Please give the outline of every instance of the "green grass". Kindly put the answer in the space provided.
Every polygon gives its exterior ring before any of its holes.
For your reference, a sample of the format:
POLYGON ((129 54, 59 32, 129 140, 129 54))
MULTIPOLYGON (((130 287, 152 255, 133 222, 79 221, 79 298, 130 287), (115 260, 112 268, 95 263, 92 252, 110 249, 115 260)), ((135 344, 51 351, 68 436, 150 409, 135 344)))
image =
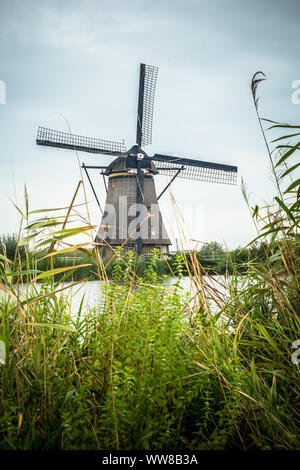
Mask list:
MULTIPOLYGON (((99 309, 71 318, 67 294, 58 300, 54 292, 59 286, 52 280, 45 280, 38 295, 33 284, 23 292, 11 291, 1 298, 1 336, 6 348, 6 365, 2 365, 0 373, 1 384, 0 425, 2 449, 265 449, 293 449, 299 447, 299 369, 291 360, 291 345, 299 333, 297 314, 299 307, 294 284, 287 284, 281 272, 278 279, 262 264, 253 265, 252 278, 248 277, 236 292, 236 278, 232 277, 229 298, 215 316, 209 314, 207 298, 196 297, 193 301, 183 294, 178 284, 167 290, 149 264, 146 278, 138 279, 130 269, 130 258, 126 270, 123 265, 115 269, 113 282, 103 284, 104 297, 99 309)), ((199 288, 199 279, 193 277, 199 288)))

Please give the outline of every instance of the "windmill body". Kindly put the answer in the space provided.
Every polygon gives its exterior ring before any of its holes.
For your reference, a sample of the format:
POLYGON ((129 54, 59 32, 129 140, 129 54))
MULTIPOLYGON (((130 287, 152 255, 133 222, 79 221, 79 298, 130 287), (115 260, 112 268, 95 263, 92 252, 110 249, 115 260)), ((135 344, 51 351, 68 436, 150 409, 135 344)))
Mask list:
POLYGON ((236 184, 237 174, 237 167, 223 164, 161 154, 147 155, 143 148, 152 143, 152 125, 154 97, 158 68, 140 63, 139 92, 136 143, 128 151, 123 143, 85 137, 39 127, 36 143, 42 145, 108 155, 115 157, 111 164, 106 166, 82 164, 102 214, 100 225, 95 240, 95 244, 102 249, 106 257, 110 257, 113 253, 115 247, 121 245, 126 249, 134 249, 139 255, 148 253, 152 248, 159 248, 162 254, 168 252, 168 248, 171 243, 164 226, 158 203, 159 199, 176 177, 202 181, 227 184, 236 184), (97 195, 89 175, 89 170, 99 170, 104 180, 107 193, 104 211, 102 211, 97 195), (170 176, 170 181, 161 194, 157 197, 154 181, 154 177, 161 174, 170 176))
POLYGON ((168 253, 168 247, 171 243, 164 226, 159 208, 154 181, 154 175, 158 173, 153 162, 148 169, 142 169, 143 173, 143 183, 142 202, 138 203, 138 196, 139 190, 137 174, 129 165, 128 159, 116 158, 112 163, 110 168, 105 171, 108 177, 107 192, 106 201, 104 211, 95 241, 98 246, 103 246, 103 251, 106 257, 110 257, 113 252, 113 248, 117 246, 123 245, 125 250, 129 249, 134 251, 137 247, 137 241, 139 237, 141 243, 140 254, 147 254, 153 248, 159 248, 161 253, 168 253))

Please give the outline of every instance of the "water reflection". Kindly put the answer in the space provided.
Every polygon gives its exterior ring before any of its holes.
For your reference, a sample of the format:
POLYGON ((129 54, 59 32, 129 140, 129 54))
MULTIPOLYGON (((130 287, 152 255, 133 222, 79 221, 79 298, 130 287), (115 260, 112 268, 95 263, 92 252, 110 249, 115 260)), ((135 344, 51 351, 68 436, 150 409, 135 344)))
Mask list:
MULTIPOLYGON (((72 287, 69 292, 71 303, 71 309, 72 315, 76 315, 80 309, 81 301, 82 303, 82 312, 86 312, 92 309, 99 307, 100 303, 103 298, 101 284, 99 281, 87 281, 89 282, 81 283, 72 287)), ((194 294, 189 277, 184 277, 179 280, 183 294, 187 293, 194 294)), ((209 284, 214 287, 218 288, 221 293, 225 293, 225 288, 219 285, 219 281, 224 281, 224 276, 216 276, 213 278, 209 278, 209 284)), ((170 278, 165 282, 171 290, 174 285, 179 279, 174 278, 170 278)), ((67 289, 64 293, 69 291, 67 289)), ((67 283, 64 284, 66 287, 67 283)))

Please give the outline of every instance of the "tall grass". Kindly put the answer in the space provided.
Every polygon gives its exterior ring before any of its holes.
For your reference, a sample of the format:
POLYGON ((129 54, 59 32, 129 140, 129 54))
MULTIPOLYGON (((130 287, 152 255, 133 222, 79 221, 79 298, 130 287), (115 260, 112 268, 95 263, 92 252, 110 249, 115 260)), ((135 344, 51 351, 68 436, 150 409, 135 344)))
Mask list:
MULTIPOLYGON (((24 239, 20 239, 13 260, 1 254, 0 340, 0 449, 300 449, 300 404, 299 367, 300 352, 294 351, 295 341, 299 338, 300 284, 299 215, 299 179, 293 179, 286 189, 285 177, 295 175, 294 165, 280 169, 299 150, 299 145, 281 144, 292 137, 280 136, 281 158, 272 164, 280 191, 268 208, 253 208, 253 216, 258 229, 257 242, 262 241, 261 249, 242 262, 246 273, 242 278, 237 273, 211 284, 209 272, 203 277, 203 268, 195 251, 176 256, 173 267, 177 279, 172 286, 165 287, 164 274, 157 271, 158 254, 155 250, 144 262, 142 278, 133 253, 122 254, 121 249, 116 249, 109 280, 101 258, 97 252, 89 249, 92 240, 72 246, 69 238, 74 235, 91 233, 92 226, 88 223, 79 228, 71 228, 63 222, 71 217, 71 210, 64 216, 41 218, 33 222, 29 220, 34 214, 27 209, 21 216, 26 227, 24 239), (76 315, 72 315, 70 295, 61 282, 69 280, 77 266, 53 267, 55 256, 70 254, 76 250, 94 259, 95 271, 102 286, 103 296, 99 306, 83 313, 82 303, 76 315), (192 295, 183 294, 179 280, 186 268, 192 287, 192 295), (41 257, 48 262, 45 270, 37 269, 41 246, 46 250, 41 257)), ((286 125, 275 124, 276 129, 286 129, 286 125)))

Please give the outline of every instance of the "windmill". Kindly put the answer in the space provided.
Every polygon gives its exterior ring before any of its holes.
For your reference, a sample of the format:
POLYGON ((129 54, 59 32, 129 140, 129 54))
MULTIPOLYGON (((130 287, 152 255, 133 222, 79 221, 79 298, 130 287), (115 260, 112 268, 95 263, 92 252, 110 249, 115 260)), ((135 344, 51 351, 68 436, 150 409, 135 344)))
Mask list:
MULTIPOLYGON (((128 151, 124 143, 86 137, 58 131, 42 127, 38 128, 36 143, 40 145, 106 155, 116 158, 107 166, 82 164, 98 205, 102 213, 102 217, 99 229, 95 239, 95 243, 106 248, 122 245, 130 249, 135 249, 138 255, 143 254, 155 247, 159 247, 162 252, 168 252, 168 247, 171 243, 165 229, 159 208, 158 201, 176 177, 207 182, 229 184, 236 184, 238 167, 234 166, 160 154, 147 155, 143 147, 152 144, 152 129, 154 98, 158 71, 157 67, 141 63, 140 67, 136 143, 128 151), (104 180, 106 191, 106 201, 103 213, 89 174, 88 170, 99 170, 104 180), (172 178, 157 198, 153 177, 160 174, 169 176, 172 178), (104 178, 108 177, 108 185, 104 178), (150 220, 151 224, 144 223, 150 220)), ((106 257, 114 251, 109 248, 106 257)))

